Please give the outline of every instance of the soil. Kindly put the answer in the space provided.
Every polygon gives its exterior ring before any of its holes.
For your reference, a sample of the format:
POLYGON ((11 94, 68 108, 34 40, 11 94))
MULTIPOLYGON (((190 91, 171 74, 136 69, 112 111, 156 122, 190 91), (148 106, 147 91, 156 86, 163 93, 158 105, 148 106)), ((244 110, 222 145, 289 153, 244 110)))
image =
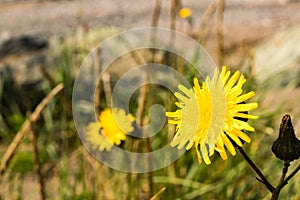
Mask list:
MULTIPOLYGON (((155 1, 147 1, 147 3, 134 0, 92 0, 86 1, 78 0, 60 1, 62 0, 49 1, 45 0, 41 1, 25 0, 21 1, 11 0, 0 0, 0 43, 14 37, 19 37, 22 35, 34 35, 39 34, 51 36, 65 36, 72 33, 79 27, 85 29, 89 29, 107 27, 116 27, 126 30, 130 29, 150 26, 155 1)), ((239 0, 226 1, 223 27, 225 50, 228 59, 225 64, 233 66, 238 65, 247 49, 252 45, 273 34, 282 28, 300 23, 300 1, 296 0, 257 0, 253 1, 239 0)), ((198 29, 203 14, 208 6, 215 1, 207 0, 198 1, 190 0, 184 0, 182 6, 191 8, 193 12, 192 16, 193 24, 192 30, 188 28, 188 22, 182 19, 177 20, 177 30, 187 32, 187 28, 192 36, 199 33, 198 29)), ((162 1, 161 10, 158 26, 168 28, 170 27, 170 1, 162 1)), ((212 57, 216 60, 216 41, 213 39, 204 46, 212 57)), ((214 23, 215 19, 210 19, 210 26, 214 23)))
MULTIPOLYGON (((32 1, 26 0, 22 1, 0 0, 0 41, 7 38, 27 34, 43 33, 54 34, 65 34, 70 32, 75 29, 78 25, 90 28, 109 26, 115 26, 127 29, 150 26, 155 1, 139 2, 135 0, 94 0, 84 1, 80 0, 58 1, 32 1)), ((289 3, 282 0, 262 0, 248 1, 244 0, 240 1, 237 0, 227 1, 224 19, 224 28, 229 40, 261 38, 262 35, 267 35, 273 32, 280 27, 291 25, 300 22, 300 3, 289 3)), ((191 0, 183 1, 183 6, 190 7, 193 11, 193 20, 196 28, 199 23, 202 15, 209 4, 214 1, 204 0, 200 2, 191 0)), ((169 9, 170 5, 169 1, 162 1, 162 10, 159 25, 161 27, 169 27, 169 9)))

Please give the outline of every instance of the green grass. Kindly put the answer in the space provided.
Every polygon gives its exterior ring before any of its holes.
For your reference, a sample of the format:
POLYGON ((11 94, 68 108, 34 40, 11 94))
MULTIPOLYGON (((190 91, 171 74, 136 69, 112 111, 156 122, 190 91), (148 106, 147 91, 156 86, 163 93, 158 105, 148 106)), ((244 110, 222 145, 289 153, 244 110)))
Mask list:
MULTIPOLYGON (((68 199, 72 200, 87 199, 148 199, 148 189, 147 174, 129 174, 111 169, 95 160, 84 148, 77 134, 72 117, 68 112, 61 99, 57 97, 43 112, 42 117, 34 127, 38 135, 38 146, 42 168, 46 184, 46 192, 49 199, 68 199)), ((212 156, 212 165, 198 164, 194 149, 188 151, 174 163, 164 168, 153 172, 153 195, 164 187, 167 189, 159 195, 158 199, 224 199, 228 200, 241 199, 253 200, 260 199, 270 199, 270 194, 260 182, 255 179, 256 175, 238 153, 235 157, 229 155, 227 160, 223 161, 218 155, 212 156)), ((276 92, 271 83, 268 83, 269 87, 263 87, 256 83, 255 77, 247 74, 249 82, 246 90, 252 89, 256 91, 256 100, 262 105, 254 113, 260 116, 259 120, 249 122, 256 128, 256 132, 249 134, 252 139, 251 144, 245 144, 245 150, 274 186, 278 183, 284 163, 275 158, 271 151, 271 146, 277 135, 280 119, 286 111, 293 110, 294 102, 283 107, 281 102, 274 104, 263 103, 267 95, 276 92)), ((57 68, 54 75, 56 83, 61 82, 66 86, 63 95, 71 103, 72 87, 76 72, 85 55, 90 51, 93 46, 91 41, 87 41, 84 37, 78 39, 76 35, 71 43, 67 42, 60 44, 60 56, 54 58, 57 68)), ((5 128, 0 129, 1 145, 1 156, 13 137, 13 133, 17 132, 28 114, 41 98, 26 102, 30 109, 24 111, 21 100, 17 98, 18 91, 7 91, 1 93, 1 100, 7 107, 1 111, 1 122, 5 128)), ((29 141, 25 140, 11 162, 3 183, 12 192, 7 195, 16 195, 9 186, 16 184, 19 188, 25 176, 32 176, 33 170, 33 157, 29 141)), ((175 109, 173 103, 175 99, 170 92, 153 84, 147 98, 146 107, 150 107, 152 103, 165 103, 165 107, 169 110, 175 109), (154 98, 151 92, 157 93, 159 98, 154 98), (165 101, 166 94, 169 101, 165 101)), ((282 191, 281 199, 299 199, 300 178, 298 173, 282 191)), ((167 126, 151 140, 153 149, 157 149, 169 142, 167 126)), ((51 87, 45 79, 42 87, 38 87, 36 92, 45 94, 49 92, 51 87)), ((131 100, 131 110, 134 114, 138 106, 136 100, 139 94, 138 90, 131 100)), ((189 81, 193 76, 193 71, 186 71, 189 81)), ((125 142, 129 144, 135 143, 135 139, 130 138, 125 142)), ((296 161, 291 164, 291 170, 300 162, 296 161)), ((294 115, 293 121, 300 119, 300 115, 294 115)), ((22 199, 22 190, 16 190, 18 194, 22 199)), ((9 83, 4 82, 4 88, 9 83)), ((296 89, 289 86, 289 90, 296 89)), ((134 149, 139 152, 143 149, 134 149)), ((142 145, 146 142, 141 140, 142 145)))

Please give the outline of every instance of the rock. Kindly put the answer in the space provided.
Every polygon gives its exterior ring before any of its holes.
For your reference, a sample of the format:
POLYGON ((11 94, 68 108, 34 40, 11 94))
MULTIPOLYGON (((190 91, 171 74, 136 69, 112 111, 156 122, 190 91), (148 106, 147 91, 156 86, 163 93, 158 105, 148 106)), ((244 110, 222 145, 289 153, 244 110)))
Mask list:
POLYGON ((75 67, 79 68, 83 59, 89 54, 90 50, 97 46, 99 42, 121 31, 117 28, 105 27, 104 28, 85 31, 81 29, 77 29, 74 35, 62 37, 59 35, 46 36, 45 34, 25 35, 8 39, 4 41, 0 44, 0 73, 4 74, 5 76, 10 75, 13 82, 18 86, 27 87, 27 85, 32 86, 40 82, 45 81, 45 77, 41 74, 40 66, 45 67, 48 71, 54 74, 60 72, 55 69, 68 67, 72 75, 76 74, 75 67), (6 73, 7 70, 11 73, 6 73))
POLYGON ((39 35, 25 35, 18 37, 9 39, 3 42, 0 46, 0 71, 7 75, 8 70, 10 77, 5 77, 11 79, 15 84, 20 86, 33 85, 41 81, 42 77, 40 70, 37 68, 40 66, 47 66, 47 51, 49 46, 47 38, 45 35, 37 34, 39 35))
POLYGON ((0 45, 0 58, 14 54, 24 53, 28 53, 30 52, 44 49, 48 47, 48 42, 45 36, 41 35, 24 35, 16 38, 12 38, 5 41, 0 45))

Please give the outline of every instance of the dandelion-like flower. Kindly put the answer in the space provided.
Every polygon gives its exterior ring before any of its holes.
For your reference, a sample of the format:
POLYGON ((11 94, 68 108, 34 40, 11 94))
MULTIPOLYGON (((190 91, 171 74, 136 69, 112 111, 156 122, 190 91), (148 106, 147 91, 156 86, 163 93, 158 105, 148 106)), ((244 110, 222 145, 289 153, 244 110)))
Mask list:
POLYGON ((217 68, 211 80, 208 76, 201 86, 200 86, 197 78, 194 78, 194 85, 193 89, 188 89, 182 85, 177 86, 182 93, 174 92, 179 101, 175 103, 179 109, 174 112, 165 112, 169 118, 168 123, 176 125, 176 133, 170 145, 179 149, 184 147, 188 150, 195 146, 199 163, 203 160, 207 164, 211 163, 209 157, 213 155, 215 151, 219 152, 222 159, 227 159, 225 146, 233 156, 236 154, 234 143, 239 146, 243 145, 242 141, 249 142, 251 141, 250 137, 242 131, 254 131, 254 128, 241 119, 256 119, 259 117, 248 114, 248 111, 255 109, 258 105, 256 102, 252 103, 243 103, 255 95, 253 91, 243 94, 242 87, 246 81, 245 77, 237 71, 230 77, 231 71, 226 71, 226 67, 223 67, 220 75, 217 68))
POLYGON ((111 109, 108 108, 103 111, 100 114, 97 122, 90 123, 87 127, 87 138, 86 136, 87 141, 91 143, 93 149, 97 149, 101 151, 105 150, 110 151, 113 145, 120 145, 121 141, 126 139, 126 134, 134 130, 132 123, 134 121, 134 117, 130 114, 126 114, 124 110, 115 108, 111 109))
POLYGON ((179 16, 184 19, 187 18, 189 18, 192 14, 192 10, 189 8, 181 8, 179 11, 179 16))

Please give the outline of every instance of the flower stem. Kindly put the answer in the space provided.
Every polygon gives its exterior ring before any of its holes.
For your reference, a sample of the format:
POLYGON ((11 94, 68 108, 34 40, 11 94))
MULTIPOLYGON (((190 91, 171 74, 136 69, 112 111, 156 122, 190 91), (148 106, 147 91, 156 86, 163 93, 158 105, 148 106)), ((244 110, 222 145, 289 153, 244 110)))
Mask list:
POLYGON ((255 164, 248 156, 245 152, 242 147, 237 147, 237 148, 243 157, 248 163, 257 174, 260 178, 261 181, 267 188, 272 194, 274 193, 275 189, 265 177, 260 170, 255 164))
POLYGON ((283 167, 282 175, 280 181, 280 183, 284 181, 285 178, 288 171, 288 167, 290 166, 290 162, 286 161, 284 164, 284 169, 283 167))
POLYGON ((291 172, 291 173, 282 183, 283 186, 282 187, 287 184, 290 179, 300 170, 300 163, 295 170, 291 172))
POLYGON ((289 166, 289 162, 285 162, 285 164, 283 170, 282 176, 278 185, 275 190, 272 194, 272 199, 270 200, 277 200, 279 196, 279 194, 282 188, 287 184, 288 184, 288 182, 300 169, 300 164, 298 165, 296 169, 291 172, 289 176, 285 178, 289 166))

